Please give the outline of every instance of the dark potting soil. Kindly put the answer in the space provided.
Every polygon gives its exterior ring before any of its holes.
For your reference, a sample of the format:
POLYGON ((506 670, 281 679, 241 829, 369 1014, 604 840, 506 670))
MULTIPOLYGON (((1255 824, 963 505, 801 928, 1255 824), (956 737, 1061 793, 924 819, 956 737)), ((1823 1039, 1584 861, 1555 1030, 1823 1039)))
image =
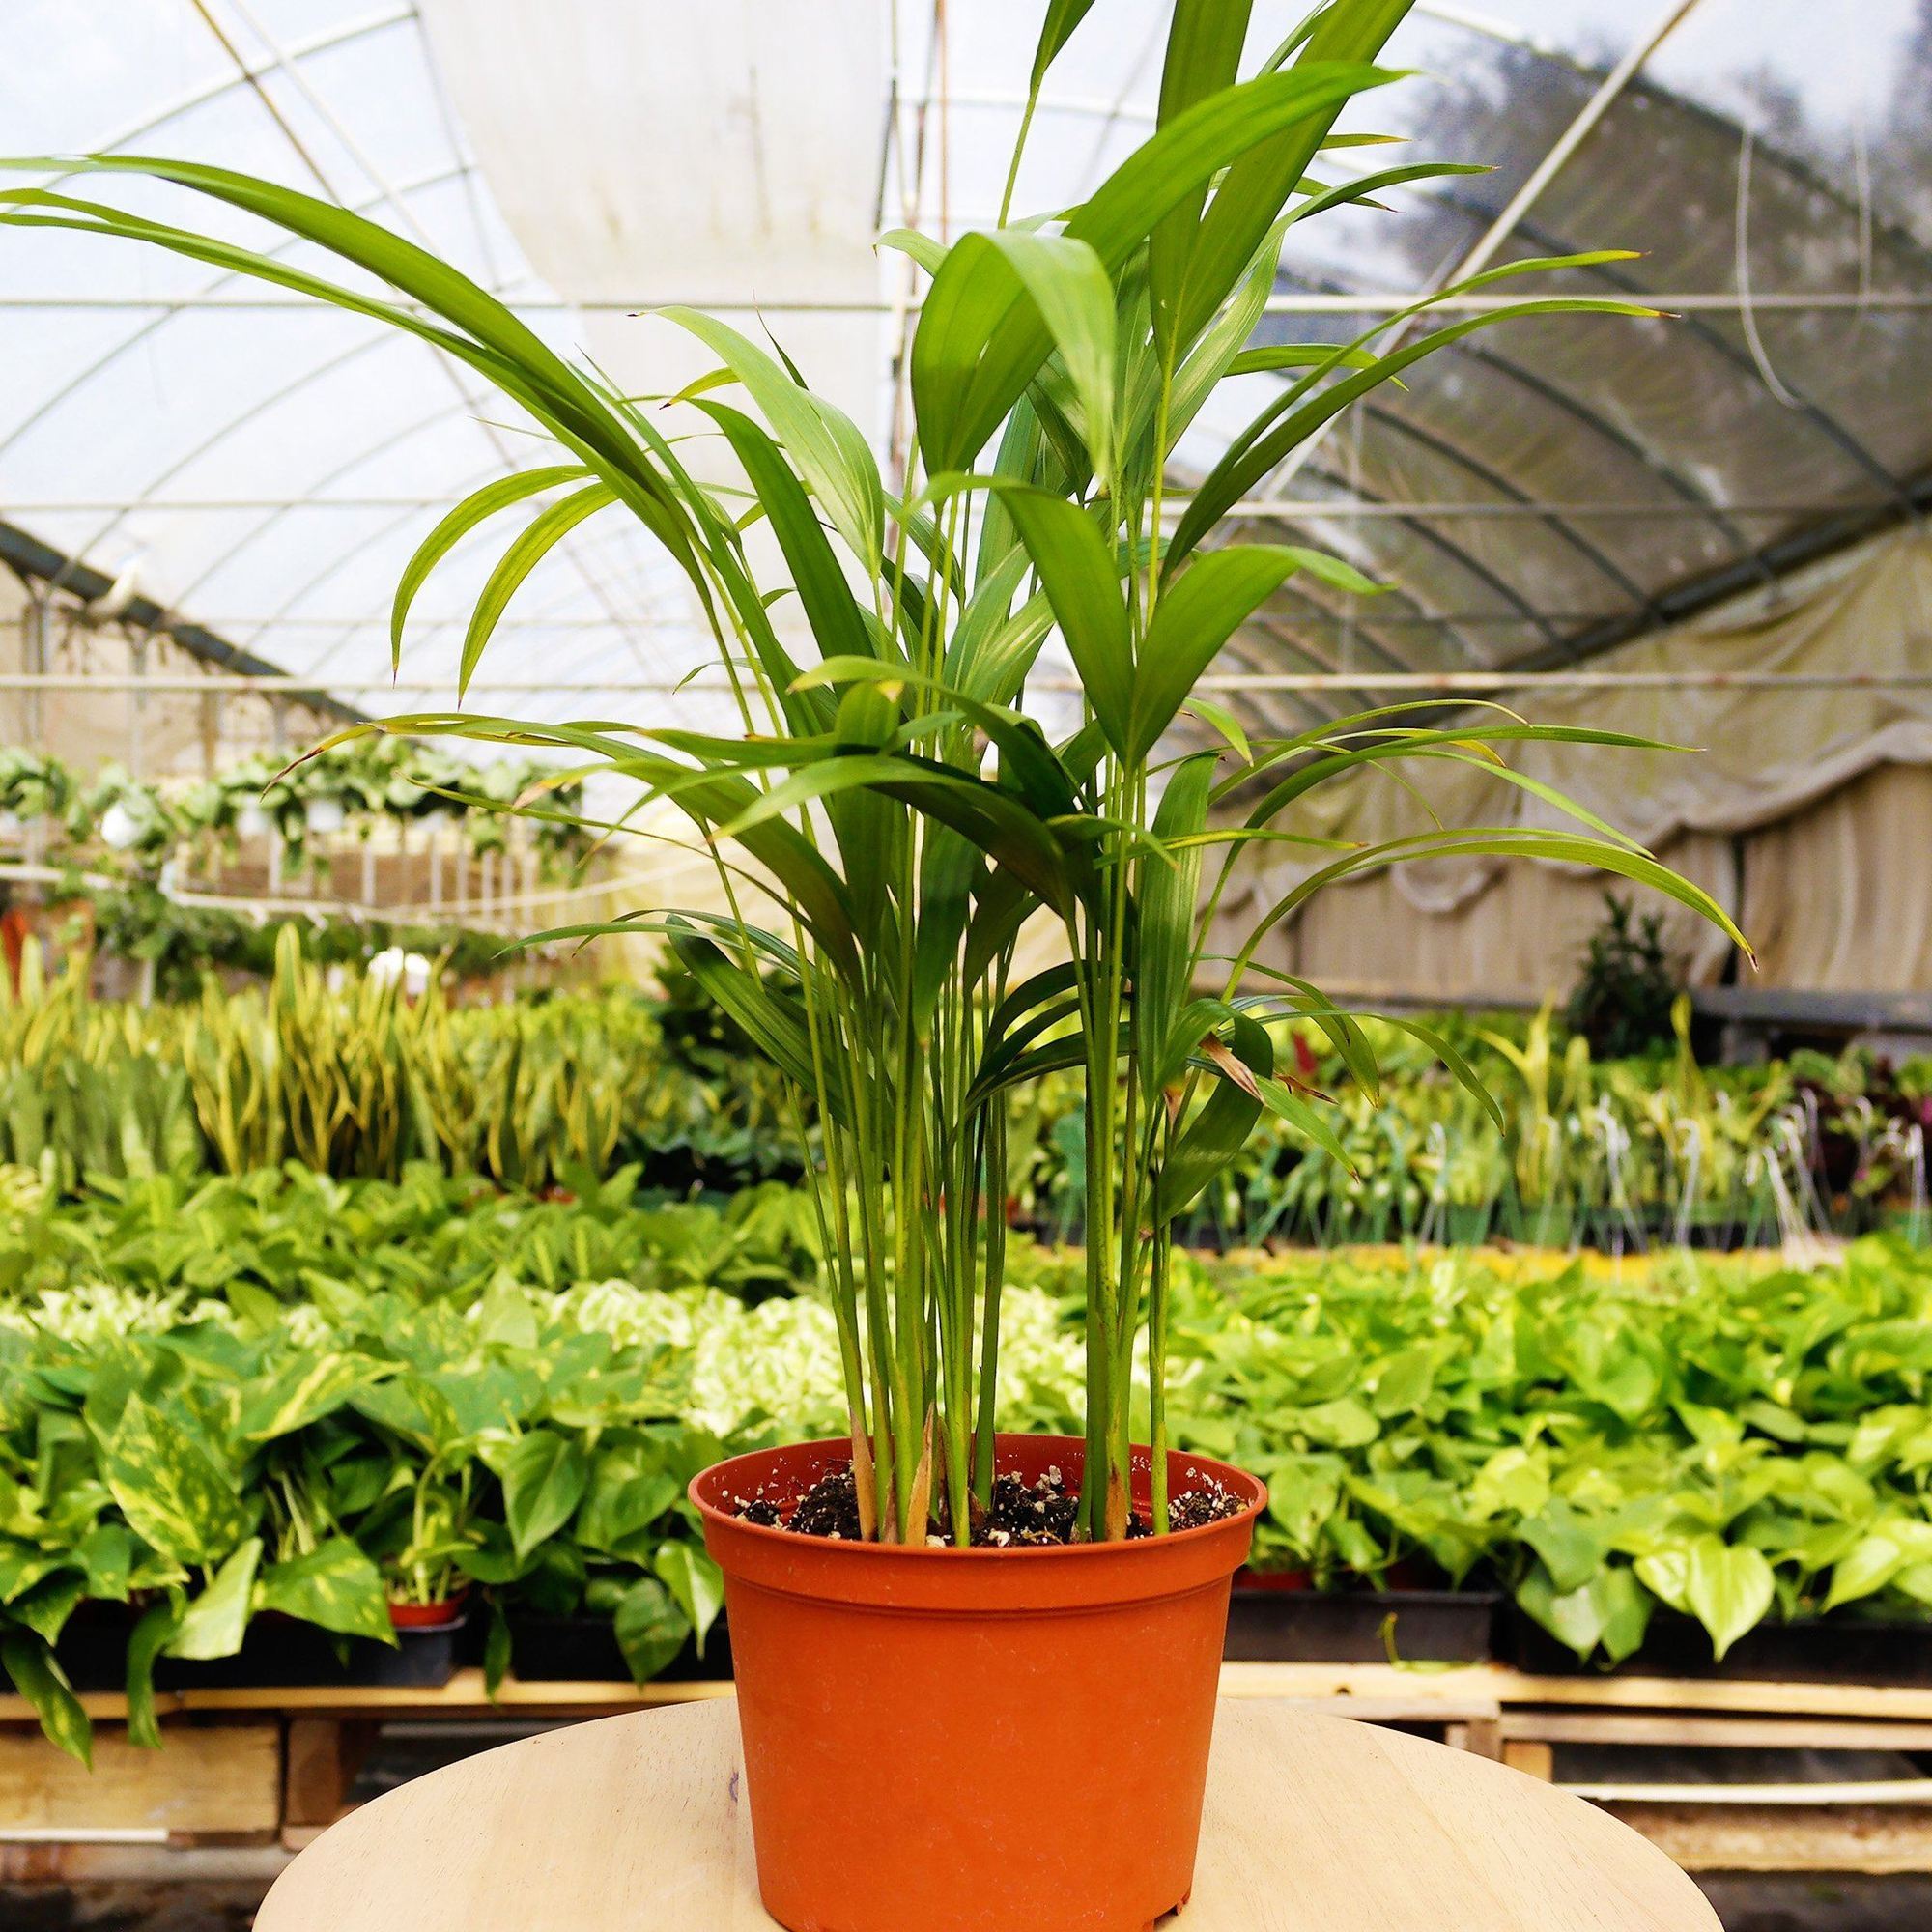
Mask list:
MULTIPOLYGON (((1079 1498, 1057 1467, 1051 1467, 1031 1485, 1011 1474, 995 1476, 990 1508, 973 1523, 972 1544, 978 1548, 1064 1547, 1074 1542, 1079 1498)), ((746 1521, 833 1540, 860 1540, 861 1530, 854 1475, 848 1463, 822 1475, 786 1515, 770 1497, 760 1495, 740 1499, 735 1515, 746 1521)), ((1168 1512, 1171 1530, 1197 1528, 1240 1513, 1240 1498, 1217 1485, 1203 1483, 1171 1499, 1168 1512)), ((1153 1530, 1138 1513, 1128 1524, 1128 1539, 1151 1536, 1153 1530)), ((942 1541, 935 1530, 927 1541, 942 1541)))
POLYGON ((1192 1488, 1171 1500, 1169 1506, 1170 1530, 1179 1531, 1201 1527, 1237 1515, 1242 1507, 1239 1498, 1219 1485, 1192 1488))
POLYGON ((862 1532, 855 1482, 849 1467, 820 1478, 797 1503, 789 1519, 779 1524, 800 1534, 837 1540, 861 1540, 862 1532))

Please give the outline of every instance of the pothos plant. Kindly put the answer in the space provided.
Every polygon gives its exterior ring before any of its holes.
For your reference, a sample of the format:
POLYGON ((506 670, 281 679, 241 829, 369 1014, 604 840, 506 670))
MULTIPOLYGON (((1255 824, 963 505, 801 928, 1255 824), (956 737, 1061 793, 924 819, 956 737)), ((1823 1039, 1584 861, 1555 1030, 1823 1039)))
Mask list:
POLYGON ((8 827, 9 834, 16 834, 25 822, 44 820, 65 820, 72 806, 77 787, 72 773, 54 755, 20 746, 0 747, 0 812, 18 822, 8 827))
MULTIPOLYGON (((399 584, 392 630, 399 658, 412 598, 444 555, 489 517, 542 501, 480 593, 461 652, 461 692, 518 585, 546 553, 596 513, 634 516, 684 571, 739 709, 736 732, 435 713, 361 727, 539 746, 675 805, 716 865, 717 908, 648 907, 604 930, 656 930, 816 1112, 816 1178, 865 1531, 883 1540, 969 1539, 991 1489, 1009 1104, 1045 1072, 1076 1068, 1086 1090, 1086 1448, 1079 1527, 1095 1540, 1127 1533, 1131 1492, 1129 1400, 1138 1335, 1151 1359, 1152 1526, 1166 1521, 1164 1369, 1170 1230, 1268 1112, 1339 1155, 1317 1096, 1277 1067, 1267 1020, 1293 1014, 1321 1031, 1372 1091, 1375 1055, 1353 1013, 1257 959, 1267 934, 1328 883, 1407 859, 1473 852, 1582 863, 1666 892, 1737 935, 1718 904, 1606 825, 1505 763, 1498 747, 1532 739, 1633 746, 1617 733, 1534 726, 1495 707, 1446 723, 1398 704, 1263 740, 1194 690, 1223 645, 1293 575, 1364 596, 1376 587, 1344 561, 1299 546, 1223 541, 1223 514, 1348 408, 1447 346, 1520 316, 1653 314, 1623 302, 1544 296, 1418 327, 1432 298, 1389 313, 1348 343, 1250 347, 1290 229, 1406 184, 1472 169, 1428 163, 1316 174, 1361 138, 1334 131, 1344 107, 1399 77, 1373 64, 1411 0, 1330 0, 1242 77, 1247 0, 1177 0, 1152 135, 1078 205, 1013 219, 1016 149, 999 224, 951 244, 902 231, 884 238, 930 276, 909 347, 912 444, 902 476, 887 477, 859 427, 776 355, 709 315, 667 309, 718 361, 675 400, 723 441, 740 474, 728 490, 695 476, 653 404, 565 359, 456 268, 341 207, 218 167, 115 155, 61 165, 72 173, 146 175, 258 216, 308 249, 267 254, 45 187, 11 192, 5 220, 133 239, 333 303, 424 340, 484 376, 554 439, 556 455, 475 492, 432 529, 399 584), (1472 765, 1567 813, 1576 830, 1462 826, 1325 853, 1227 958, 1209 953, 1211 919, 1234 868, 1259 847, 1323 844, 1294 829, 1296 802, 1345 772, 1419 762, 1472 765), (1225 378, 1266 376, 1269 396, 1173 516, 1175 446, 1225 378), (1028 707, 1029 681, 1056 632, 1078 675, 1082 722, 1056 741, 1028 707), (1057 963, 1023 969, 1018 940, 1033 922, 1059 937, 1057 963), (377 279, 394 299, 303 267, 317 249, 377 279), (776 592, 790 591, 803 623, 782 636, 773 613, 776 592)), ((1029 103, 1091 2, 1053 0, 1032 68, 1029 103)), ((1516 261, 1438 292, 1435 300, 1618 255, 1516 261)))

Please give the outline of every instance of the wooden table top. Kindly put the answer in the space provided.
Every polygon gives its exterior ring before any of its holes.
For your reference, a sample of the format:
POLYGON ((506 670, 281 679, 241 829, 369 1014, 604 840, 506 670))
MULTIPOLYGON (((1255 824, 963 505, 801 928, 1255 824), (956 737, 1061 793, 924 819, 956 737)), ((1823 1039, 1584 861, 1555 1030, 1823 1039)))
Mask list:
MULTIPOLYGON (((1362 1723, 1255 1701, 1222 1701, 1217 1720, 1194 1896, 1179 1924, 1191 1932, 1719 1932, 1719 1921, 1692 1883, 1644 1839, 1593 1806, 1487 1759, 1362 1723)), ((586 1722, 479 1754, 400 1787, 348 1816, 304 1852, 275 1884, 256 1921, 257 1932, 767 1932, 775 1923, 757 1903, 734 1705, 719 1701, 586 1722)))

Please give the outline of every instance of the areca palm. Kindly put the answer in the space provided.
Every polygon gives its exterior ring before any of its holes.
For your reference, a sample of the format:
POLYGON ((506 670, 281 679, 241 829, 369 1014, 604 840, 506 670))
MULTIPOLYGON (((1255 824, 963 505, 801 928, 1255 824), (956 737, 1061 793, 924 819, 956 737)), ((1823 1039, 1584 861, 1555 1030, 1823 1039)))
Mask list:
MULTIPOLYGON (((1297 573, 1354 596, 1376 588, 1344 561, 1301 547, 1216 541, 1223 514, 1347 408, 1459 338, 1527 315, 1650 313, 1621 302, 1533 297, 1428 327, 1424 300, 1340 345, 1250 347, 1290 227, 1459 166, 1409 164, 1329 181, 1317 173, 1345 106, 1398 77, 1373 64, 1410 0, 1331 0, 1242 79, 1246 0, 1177 0, 1154 133, 1077 207, 940 242, 905 232, 885 237, 930 276, 909 351, 915 440, 904 476, 886 477, 861 431, 777 355, 712 317, 668 310, 717 360, 682 397, 727 447, 740 481, 729 491, 696 477, 645 406, 554 352, 495 298, 429 252, 332 205, 216 167, 111 156, 76 168, 157 177, 258 216, 377 278, 390 298, 52 187, 14 190, 0 219, 130 238, 304 293, 417 336, 485 376, 554 440, 554 458, 477 491, 431 532, 397 590, 393 635, 402 653, 412 600, 445 554, 489 519, 535 506, 478 597, 461 654, 466 687, 521 582, 588 516, 633 516, 680 565, 710 629, 739 714, 736 732, 433 713, 362 727, 537 746, 675 805, 716 860, 715 907, 641 907, 622 927, 656 929, 817 1116, 824 1159, 812 1178, 827 1238, 863 1516, 868 1534, 921 1541, 934 1520, 962 1544, 991 1493, 1009 1099, 1046 1072, 1078 1068, 1086 1088, 1087 1447, 1080 1523, 1095 1539, 1127 1533, 1133 1481, 1129 1402, 1138 1336, 1149 1337, 1151 1441, 1160 1450, 1170 1231, 1267 1112, 1344 1159, 1317 1097, 1275 1068, 1269 1020, 1292 1014, 1320 1029, 1371 1090, 1376 1061, 1355 1014, 1256 961, 1265 932, 1329 882, 1401 860, 1471 851, 1585 863, 1663 891, 1732 929, 1709 896, 1504 759, 1499 748, 1533 737, 1634 745, 1608 732, 1541 730, 1500 710, 1446 724, 1400 705, 1254 742, 1194 685, 1235 633, 1297 573), (1261 919, 1234 959, 1210 958, 1207 931, 1231 871, 1254 851, 1295 839, 1296 801, 1349 771, 1473 762, 1569 814, 1575 829, 1457 828, 1330 853, 1261 919), (1174 447, 1224 378, 1266 372, 1280 380, 1172 521, 1165 500, 1174 447), (1078 673, 1082 723, 1056 743, 1028 709, 1029 678, 1056 634, 1078 673), (770 611, 775 588, 795 593, 811 654, 797 656, 770 611), (1059 935, 1054 963, 1026 971, 1018 942, 1030 923, 1059 935)), ((1053 0, 1032 72, 1030 100, 1087 6, 1053 0)), ((1512 262, 1434 298, 1616 257, 1512 262)), ((1151 1458, 1153 1526, 1165 1524, 1165 1457, 1151 1458)), ((1406 1021, 1472 1087, 1474 1074, 1425 1028, 1406 1021)))

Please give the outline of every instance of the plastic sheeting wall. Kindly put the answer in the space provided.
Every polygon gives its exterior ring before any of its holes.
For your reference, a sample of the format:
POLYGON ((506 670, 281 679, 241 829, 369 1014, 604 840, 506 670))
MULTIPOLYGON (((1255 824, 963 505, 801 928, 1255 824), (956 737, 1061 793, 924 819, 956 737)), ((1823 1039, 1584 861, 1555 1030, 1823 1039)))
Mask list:
MULTIPOLYGON (((1751 987, 1837 992, 1889 992, 1932 988, 1932 869, 1924 862, 1932 835, 1932 768, 1888 763, 1773 825, 1735 838, 1692 834, 1666 843, 1660 855, 1732 910, 1759 953, 1759 972, 1739 977, 1751 987)), ((1477 1003, 1488 997, 1537 1001, 1569 990, 1589 934, 1603 922, 1605 885, 1664 913, 1666 940, 1693 984, 1716 983, 1732 950, 1719 934, 1660 895, 1634 892, 1612 880, 1517 864, 1475 898, 1444 916, 1417 912, 1387 876, 1321 896, 1263 958, 1277 967, 1306 975, 1326 987, 1389 997, 1477 1003)))
MULTIPOLYGON (((1263 962, 1307 977, 1330 991, 1451 1004, 1541 999, 1568 991, 1589 934, 1603 922, 1605 878, 1519 864, 1508 867, 1475 898, 1445 914, 1418 911, 1387 874, 1321 895, 1262 952, 1263 962)), ((1733 847, 1727 838, 1696 837, 1672 841, 1660 855, 1735 911, 1737 895, 1733 847)), ((1665 935, 1675 957, 1690 960, 1693 983, 1713 983, 1731 949, 1719 934, 1708 939, 1700 922, 1653 895, 1637 894, 1645 909, 1665 908, 1665 935)), ((1233 936, 1245 913, 1228 923, 1233 936)))
MULTIPOLYGON (((0 570, 0 671, 17 672, 25 668, 26 642, 23 623, 28 602, 21 581, 6 570, 0 570)), ((26 743, 27 705, 23 695, 16 692, 0 692, 0 745, 20 745, 26 743)))
MULTIPOLYGON (((220 722, 238 723, 257 707, 237 701, 211 721, 198 696, 68 689, 30 694, 16 690, 0 692, 0 745, 41 747, 90 776, 106 762, 119 762, 149 778, 200 773, 215 752, 210 733, 220 722)), ((117 626, 97 628, 73 622, 70 608, 54 614, 50 624, 48 671, 128 675, 137 670, 136 653, 129 639, 117 626)), ((27 629, 34 616, 26 591, 13 575, 0 571, 0 672, 16 673, 30 669, 27 629)), ((161 639, 150 641, 145 659, 150 671, 177 675, 194 671, 197 661, 161 639)))
POLYGON ((1932 844, 1932 768, 1889 764, 1844 787, 1811 809, 1747 838, 1744 855, 1743 924, 1760 952, 1762 984, 1827 991, 1890 991, 1932 988, 1932 867, 1925 863, 1932 844))
MULTIPOLYGON (((1515 694, 1513 703, 1539 723, 1595 725, 1695 746, 1690 754, 1529 746, 1513 761, 1635 836, 1714 894, 1737 918, 1761 953, 1754 986, 1881 993, 1932 987, 1932 690, 1876 684, 1761 692, 1733 687, 1515 694)), ((1331 889, 1277 932, 1263 959, 1338 989, 1432 999, 1539 998, 1573 982, 1581 947, 1602 917, 1605 874, 1481 858, 1413 863, 1331 889)), ((1932 538, 1915 530, 1866 547, 1748 607, 1664 634, 1602 660, 1605 670, 1817 673, 1932 673, 1932 538)), ((1429 828, 1414 800, 1387 781, 1363 778, 1332 787, 1302 828, 1371 842, 1429 828)), ((1462 766, 1445 781, 1431 770, 1418 781, 1449 825, 1557 824, 1551 809, 1462 766)), ((1694 984, 1718 980, 1732 950, 1711 927, 1669 905, 1665 929, 1694 984)), ((1231 898, 1225 937, 1236 937, 1309 867, 1292 864, 1262 868, 1231 898)))

